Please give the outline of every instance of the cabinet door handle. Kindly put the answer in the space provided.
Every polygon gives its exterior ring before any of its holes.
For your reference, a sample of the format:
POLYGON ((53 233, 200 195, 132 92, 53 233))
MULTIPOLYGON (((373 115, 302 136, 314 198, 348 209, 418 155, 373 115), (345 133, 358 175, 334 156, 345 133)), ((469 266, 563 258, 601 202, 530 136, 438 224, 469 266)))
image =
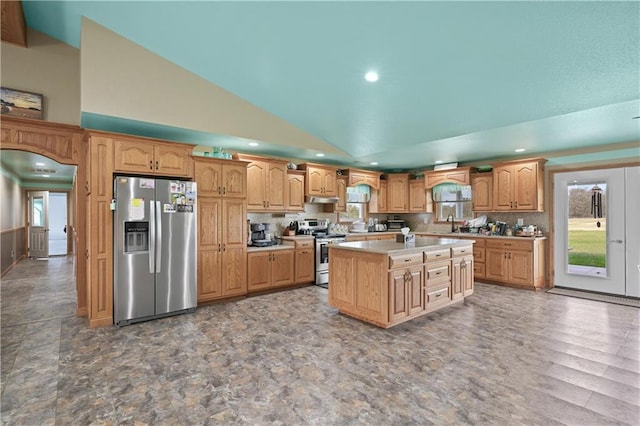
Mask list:
POLYGON ((154 162, 150 161, 150 170, 153 170, 153 163, 154 162))
POLYGON ((159 168, 159 161, 154 162, 156 163, 156 170, 160 169, 159 168))
POLYGON ((512 253, 510 251, 508 254, 508 258, 511 259, 511 257, 512 253))
POLYGON ((223 186, 222 189, 223 193, 222 191, 223 195, 226 195, 226 186, 223 186))
POLYGON ((515 201, 515 208, 518 208, 518 203, 519 202, 515 201))

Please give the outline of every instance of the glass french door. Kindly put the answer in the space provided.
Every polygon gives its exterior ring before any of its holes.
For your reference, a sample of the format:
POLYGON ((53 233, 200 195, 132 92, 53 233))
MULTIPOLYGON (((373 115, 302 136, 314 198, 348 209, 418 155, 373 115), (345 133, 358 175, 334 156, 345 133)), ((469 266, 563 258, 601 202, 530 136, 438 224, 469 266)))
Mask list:
POLYGON ((560 173, 555 174, 554 189, 554 285, 556 286, 621 295, 626 295, 626 272, 625 249, 626 245, 625 226, 625 170, 621 168, 560 173))
POLYGON ((49 240, 48 236, 49 228, 49 216, 48 212, 49 198, 49 191, 35 191, 29 193, 29 256, 33 258, 43 258, 49 256, 49 240))

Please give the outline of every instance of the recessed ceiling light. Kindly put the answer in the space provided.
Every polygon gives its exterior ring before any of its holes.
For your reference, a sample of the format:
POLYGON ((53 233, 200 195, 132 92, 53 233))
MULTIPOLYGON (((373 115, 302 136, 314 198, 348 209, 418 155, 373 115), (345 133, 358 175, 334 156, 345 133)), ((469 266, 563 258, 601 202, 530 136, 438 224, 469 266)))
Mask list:
POLYGON ((45 166, 45 163, 41 162, 36 162, 35 165, 38 166, 45 166))
POLYGON ((519 148, 514 150, 516 151, 514 152, 523 152, 527 150, 524 148, 519 148))
POLYGON ((439 164, 443 163, 443 160, 437 160, 436 159, 435 164, 439 164))
POLYGON ((51 176, 47 174, 43 174, 42 177, 47 178, 49 178, 51 176))
POLYGON ((370 71, 365 74, 365 79, 370 82, 374 82, 378 81, 379 77, 377 73, 374 71, 370 71))
POLYGON ((323 153, 317 153, 316 156, 319 157, 323 157, 326 155, 323 153))
POLYGON ((254 147, 260 145, 256 142, 249 142, 248 145, 254 147))
POLYGON ((375 166, 379 164, 378 162, 371 162, 370 165, 375 166))

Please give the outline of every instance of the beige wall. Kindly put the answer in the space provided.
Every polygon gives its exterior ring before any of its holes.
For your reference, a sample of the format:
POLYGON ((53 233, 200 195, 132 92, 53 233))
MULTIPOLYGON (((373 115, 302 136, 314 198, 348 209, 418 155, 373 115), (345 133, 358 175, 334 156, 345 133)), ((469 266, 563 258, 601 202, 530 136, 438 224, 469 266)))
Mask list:
POLYGON ((24 208, 25 202, 24 193, 15 178, 9 177, 7 170, 0 170, 0 198, 2 201, 0 204, 0 231, 4 231, 18 228, 26 225, 24 208))
POLYGON ((28 28, 28 48, 19 47, 2 41, 1 48, 1 71, 0 78, 2 86, 10 88, 43 94, 44 119, 48 121, 78 125, 80 124, 80 53, 77 49, 34 30, 28 28))
POLYGON ((301 147, 332 153, 342 154, 341 150, 322 141, 277 117, 122 37, 84 17, 82 26, 81 45, 81 111, 214 133, 264 141, 281 145, 301 147))

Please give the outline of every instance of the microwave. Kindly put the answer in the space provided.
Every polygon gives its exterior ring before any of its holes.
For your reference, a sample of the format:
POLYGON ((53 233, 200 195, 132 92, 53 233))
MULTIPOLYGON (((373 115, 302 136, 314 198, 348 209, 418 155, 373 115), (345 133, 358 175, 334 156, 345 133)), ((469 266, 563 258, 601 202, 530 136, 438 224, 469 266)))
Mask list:
POLYGON ((399 230, 405 227, 405 222, 404 220, 394 219, 390 219, 386 221, 387 225, 387 230, 399 230))

